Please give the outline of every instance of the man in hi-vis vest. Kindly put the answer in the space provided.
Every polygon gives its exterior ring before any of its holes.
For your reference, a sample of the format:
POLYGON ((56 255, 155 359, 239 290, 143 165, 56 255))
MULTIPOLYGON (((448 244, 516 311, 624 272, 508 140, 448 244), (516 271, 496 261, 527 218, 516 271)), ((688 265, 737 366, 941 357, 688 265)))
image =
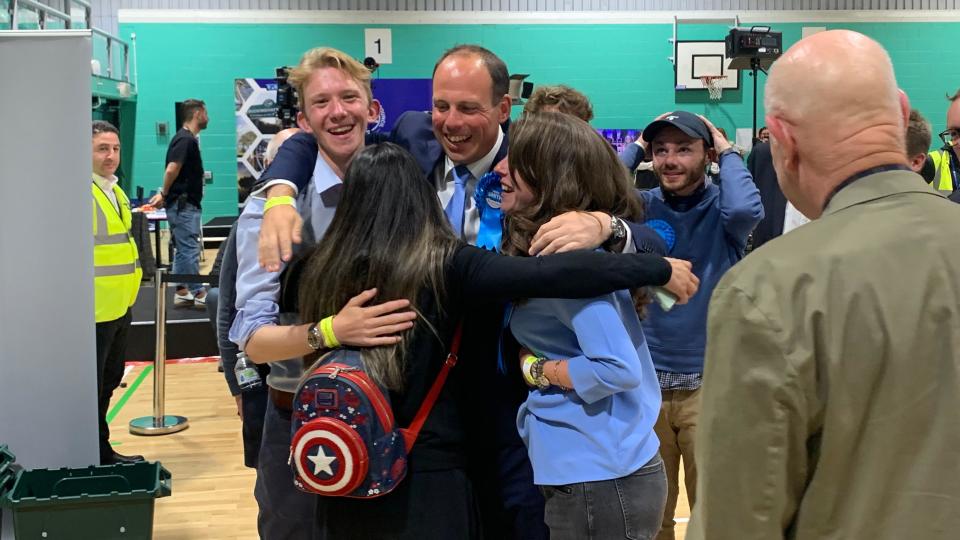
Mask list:
POLYGON ((130 232, 131 216, 129 200, 117 184, 118 179, 114 174, 118 167, 120 158, 120 144, 118 130, 108 122, 94 121, 92 127, 93 171, 92 177, 95 298, 99 439, 100 461, 102 465, 143 461, 143 456, 124 456, 113 451, 109 441, 109 428, 106 421, 106 415, 113 392, 120 384, 123 375, 127 333, 131 322, 130 308, 136 300, 142 274, 136 245, 130 232))
POLYGON ((935 169, 935 174, 931 186, 946 196, 960 189, 960 90, 946 98, 951 102, 947 112, 947 119, 946 129, 938 134, 939 137, 944 144, 942 148, 930 152, 929 157, 935 169))

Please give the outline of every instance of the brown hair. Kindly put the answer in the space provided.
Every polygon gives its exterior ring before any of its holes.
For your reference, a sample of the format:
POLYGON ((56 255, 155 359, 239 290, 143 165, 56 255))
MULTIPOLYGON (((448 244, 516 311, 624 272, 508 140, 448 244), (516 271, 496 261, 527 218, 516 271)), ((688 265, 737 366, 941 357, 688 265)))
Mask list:
POLYGON ((537 113, 548 107, 555 107, 557 112, 570 114, 588 122, 592 120, 594 115, 592 106, 587 96, 576 90, 564 85, 555 86, 538 86, 524 106, 524 113, 537 113))
MULTIPOLYGON (((378 288, 374 303, 403 298, 410 300, 412 310, 419 311, 420 292, 429 290, 440 306, 444 305, 444 271, 458 243, 437 200, 435 188, 423 180, 423 174, 414 158, 399 146, 391 143, 382 143, 364 148, 352 161, 346 172, 340 201, 333 219, 325 235, 310 253, 299 281, 299 301, 301 321, 317 321, 338 311, 354 296, 367 289, 378 288)), ((422 313, 411 330, 400 332, 401 341, 396 344, 361 348, 361 354, 368 373, 376 381, 391 390, 401 390, 406 386, 408 345, 416 330, 429 332, 440 339, 436 329, 422 313)))
POLYGON ((95 136, 102 133, 115 133, 119 138, 119 132, 115 126, 108 122, 100 120, 97 120, 92 122, 92 135, 95 136))
MULTIPOLYGON (((631 186, 628 173, 610 144, 586 122, 571 115, 558 112, 544 112, 536 114, 525 114, 512 125, 508 159, 511 175, 520 178, 531 189, 535 201, 529 206, 507 215, 505 219, 503 252, 516 256, 526 256, 533 237, 538 229, 553 217, 569 211, 594 211, 605 212, 629 221, 640 222, 643 214, 642 204, 631 186)), ((634 299, 641 316, 644 305, 650 301, 646 292, 634 291, 634 299)))
POLYGON ((925 154, 929 151, 932 140, 931 125, 917 109, 911 109, 907 125, 906 134, 906 150, 908 158, 921 154, 925 154))
POLYGON ((196 113, 204 109, 205 107, 205 102, 197 99, 188 99, 182 102, 181 109, 182 117, 184 122, 189 122, 195 117, 196 113))
POLYGON ((368 101, 372 101, 371 73, 368 69, 355 59, 343 52, 336 49, 324 47, 318 47, 305 52, 298 65, 289 71, 288 82, 297 90, 300 111, 306 111, 304 89, 314 71, 322 68, 331 67, 342 71, 355 81, 365 91, 368 101))
POLYGON ((499 104, 503 97, 509 93, 509 74, 505 62, 491 51, 481 46, 472 44, 461 44, 445 51, 435 64, 433 72, 434 77, 441 63, 449 57, 456 55, 473 55, 479 57, 487 70, 492 82, 491 89, 491 103, 495 105, 499 104))

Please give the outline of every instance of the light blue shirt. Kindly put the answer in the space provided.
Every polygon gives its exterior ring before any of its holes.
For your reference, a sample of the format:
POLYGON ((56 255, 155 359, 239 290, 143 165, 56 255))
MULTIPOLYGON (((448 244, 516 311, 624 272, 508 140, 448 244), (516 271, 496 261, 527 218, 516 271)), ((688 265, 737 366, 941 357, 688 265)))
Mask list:
POLYGON ((547 359, 567 360, 574 389, 565 393, 555 386, 543 392, 533 388, 518 413, 518 430, 527 447, 537 485, 558 485, 620 478, 638 470, 655 456, 659 448, 659 442, 653 430, 661 405, 661 393, 653 365, 633 302, 628 291, 620 291, 608 295, 582 300, 549 299, 531 299, 517 306, 511 318, 511 330, 519 342, 547 359))
MULTIPOLYGON (((229 339, 243 349, 248 339, 263 325, 297 324, 296 314, 281 314, 278 303, 281 289, 280 277, 285 264, 279 272, 269 272, 260 267, 258 260, 258 241, 263 215, 264 197, 251 197, 238 220, 237 239, 236 317, 229 333, 229 339)), ((332 221, 339 198, 338 190, 342 189, 342 181, 323 158, 318 156, 310 183, 297 197, 297 210, 303 220, 303 243, 294 246, 295 255, 309 249, 321 239, 332 221)), ((302 370, 301 358, 271 363, 271 372, 267 379, 268 385, 279 390, 294 392, 302 370)))

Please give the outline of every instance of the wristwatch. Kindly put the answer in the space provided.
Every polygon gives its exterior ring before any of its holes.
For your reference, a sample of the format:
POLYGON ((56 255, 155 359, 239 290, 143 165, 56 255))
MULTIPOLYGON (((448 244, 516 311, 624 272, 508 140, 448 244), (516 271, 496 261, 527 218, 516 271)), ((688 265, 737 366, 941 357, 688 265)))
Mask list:
POLYGON ((545 358, 540 358, 530 367, 530 374, 537 388, 542 391, 547 390, 551 385, 550 381, 547 378, 544 373, 544 367, 546 360, 545 358))
POLYGON ((314 350, 319 350, 324 346, 324 342, 321 331, 319 327, 319 323, 315 323, 309 327, 307 335, 307 343, 310 348, 314 350))
POLYGON ((611 221, 610 225, 611 231, 611 235, 607 242, 612 245, 613 245, 625 239, 626 235, 626 227, 620 219, 613 215, 611 215, 611 221))
POLYGON ((730 147, 721 152, 717 155, 717 162, 719 163, 720 159, 724 156, 731 153, 735 153, 740 156, 740 153, 736 147, 734 146, 730 146, 730 147))

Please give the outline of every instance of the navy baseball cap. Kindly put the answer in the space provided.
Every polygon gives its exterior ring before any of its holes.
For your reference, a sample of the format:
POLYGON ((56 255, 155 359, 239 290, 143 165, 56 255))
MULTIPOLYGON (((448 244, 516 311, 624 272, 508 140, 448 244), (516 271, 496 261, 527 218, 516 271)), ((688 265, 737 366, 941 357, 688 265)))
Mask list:
POLYGON ((657 134, 665 127, 671 126, 677 128, 685 134, 691 137, 705 140, 708 148, 712 148, 714 144, 712 136, 708 127, 697 115, 684 111, 674 111, 662 119, 650 123, 643 131, 643 138, 647 141, 652 142, 657 134))

